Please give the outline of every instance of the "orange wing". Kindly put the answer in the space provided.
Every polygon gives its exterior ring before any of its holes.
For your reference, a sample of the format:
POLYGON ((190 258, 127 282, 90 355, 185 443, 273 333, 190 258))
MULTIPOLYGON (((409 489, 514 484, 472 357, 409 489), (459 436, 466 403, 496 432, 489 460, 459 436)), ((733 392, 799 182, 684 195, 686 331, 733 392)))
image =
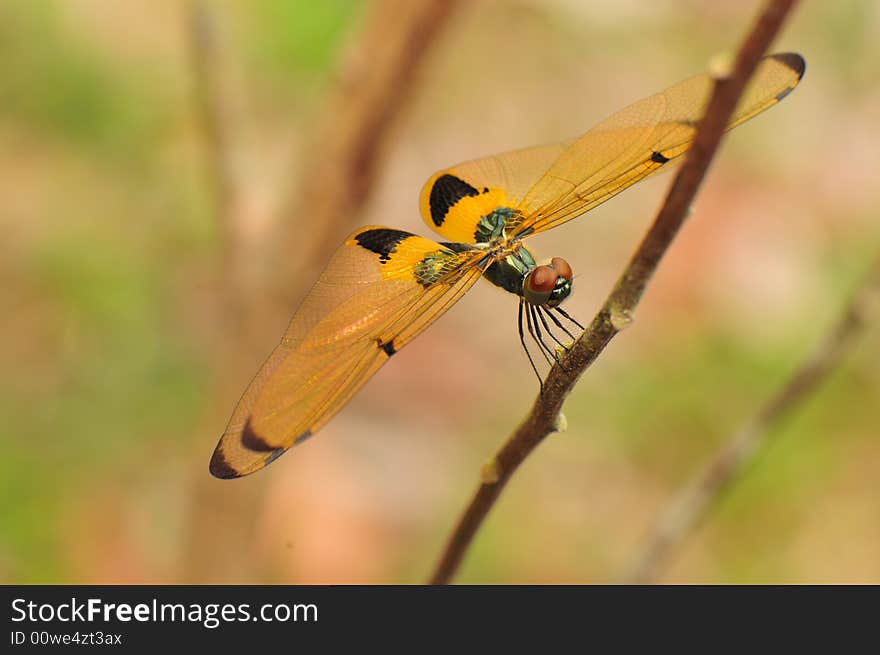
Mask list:
MULTIPOLYGON (((664 91, 632 104, 609 117, 577 139, 566 142, 517 150, 459 164, 436 173, 425 183, 420 195, 420 212, 427 225, 448 239, 465 243, 485 242, 496 235, 480 225, 495 214, 505 217, 504 233, 509 237, 523 236, 555 227, 588 211, 661 168, 686 152, 692 143, 697 122, 701 119, 713 85, 712 78, 705 74, 681 82, 664 91)), ((805 70, 805 62, 799 54, 783 53, 766 56, 760 64, 726 129, 731 129, 771 107, 788 95, 797 85, 805 70)))
POLYGON ((464 243, 475 243, 481 240, 476 233, 481 217, 488 215, 500 207, 515 208, 526 194, 567 148, 567 143, 556 143, 547 145, 516 150, 458 164, 450 168, 436 172, 424 185, 420 194, 420 212, 425 222, 432 230, 453 241, 464 243))
POLYGON ((371 226, 356 230, 333 255, 331 261, 296 312, 282 340, 242 396, 214 452, 209 471, 218 478, 240 477, 262 469, 291 447, 317 432, 385 362, 456 302, 481 277, 483 253, 476 251, 456 251, 433 241, 400 230, 371 226))
MULTIPOLYGON (((632 104, 609 117, 571 144, 520 201, 516 218, 507 224, 508 235, 515 236, 544 231, 581 215, 658 170, 687 151, 690 147, 712 91, 714 81, 707 73, 681 82, 659 93, 632 104)), ((730 130, 778 103, 797 86, 805 70, 805 60, 795 52, 764 56, 745 90, 726 128, 730 130)))

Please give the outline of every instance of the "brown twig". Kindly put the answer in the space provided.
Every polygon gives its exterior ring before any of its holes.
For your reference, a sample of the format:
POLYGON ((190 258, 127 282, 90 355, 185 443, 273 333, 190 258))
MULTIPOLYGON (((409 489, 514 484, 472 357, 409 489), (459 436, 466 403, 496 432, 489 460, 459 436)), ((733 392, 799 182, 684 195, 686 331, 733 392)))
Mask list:
POLYGON ((279 276, 285 289, 279 293, 290 296, 290 280, 295 278, 302 261, 311 261, 311 253, 319 253, 322 260, 340 244, 340 235, 356 225, 358 213, 373 188, 385 146, 411 94, 421 64, 458 6, 457 0, 377 0, 371 7, 362 29, 349 48, 338 75, 338 83, 316 132, 313 149, 302 179, 286 192, 287 197, 281 205, 283 230, 278 243, 286 255, 279 260, 292 266, 288 274, 279 276), (310 242, 303 244, 302 224, 308 221, 310 242), (288 255, 292 252, 298 252, 296 259, 288 255))
POLYGON ((853 296, 839 319, 814 352, 755 416, 741 427, 678 494, 661 517, 634 563, 624 577, 625 582, 644 583, 655 580, 678 548, 695 529, 753 459, 773 434, 772 430, 806 403, 843 361, 868 323, 880 315, 880 256, 866 278, 853 296))
POLYGON ((516 469, 547 435, 555 431, 563 402, 581 375, 596 359, 615 335, 632 321, 632 314, 661 259, 680 229, 722 137, 725 127, 748 80, 797 0, 770 0, 739 50, 731 74, 716 80, 705 114, 697 129, 695 138, 655 220, 597 315, 563 360, 564 369, 558 364, 552 367, 544 383, 544 393, 536 399, 528 416, 483 470, 483 480, 452 534, 430 580, 431 584, 446 584, 452 579, 477 531, 516 469))

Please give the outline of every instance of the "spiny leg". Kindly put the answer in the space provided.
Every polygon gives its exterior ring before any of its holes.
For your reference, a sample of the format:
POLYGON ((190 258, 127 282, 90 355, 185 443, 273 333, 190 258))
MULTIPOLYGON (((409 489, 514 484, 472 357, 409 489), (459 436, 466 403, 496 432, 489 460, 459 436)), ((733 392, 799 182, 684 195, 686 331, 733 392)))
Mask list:
POLYGON ((526 344, 523 327, 523 309, 524 301, 521 297, 519 300, 518 327, 519 335, 522 347, 526 354, 533 370, 539 381, 540 395, 543 395, 543 381, 539 373, 534 361, 526 344))
POLYGON ((547 352, 547 347, 543 342, 536 334, 536 321, 533 323, 533 305, 532 305, 526 301, 526 318, 528 331, 532 338, 539 346, 539 350, 549 366, 553 365, 554 361, 547 352))
MULTIPOLYGON (((577 341, 577 337, 573 335, 563 323, 551 313, 549 309, 544 308, 544 313, 551 318, 549 319, 554 322, 558 328, 564 332, 570 337, 572 341, 577 341)), ((569 346, 565 349, 567 350, 572 347, 569 346)))
MULTIPOLYGON (((562 350, 566 352, 569 350, 569 346, 563 343, 551 330, 543 314, 548 311, 540 306, 535 307, 536 315, 540 320, 543 325, 546 332, 556 343, 562 350)), ((559 350, 554 348, 554 357, 557 363, 564 371, 568 372, 568 370, 563 363, 562 359, 559 355, 559 350)), ((550 315, 551 319, 556 322, 555 316, 550 315)))
POLYGON ((553 308, 564 317, 580 328, 582 330, 587 329, 582 325, 575 319, 562 309, 558 306, 553 308))
POLYGON ((546 331, 549 335, 559 346, 565 350, 569 350, 569 346, 564 343, 553 333, 548 324, 545 317, 545 314, 550 317, 553 322, 561 329, 567 333, 569 337, 573 338, 558 321, 542 306, 536 307, 537 314, 546 331))
MULTIPOLYGON (((543 334, 539 325, 539 315, 537 310, 537 306, 530 304, 527 310, 530 312, 536 335, 540 345, 545 352, 551 356, 554 362, 559 363, 559 357, 555 348, 545 342, 543 334)), ((541 322, 543 323, 548 332, 546 321, 545 323, 541 317, 541 322)), ((555 339, 551 332, 549 335, 555 339)))

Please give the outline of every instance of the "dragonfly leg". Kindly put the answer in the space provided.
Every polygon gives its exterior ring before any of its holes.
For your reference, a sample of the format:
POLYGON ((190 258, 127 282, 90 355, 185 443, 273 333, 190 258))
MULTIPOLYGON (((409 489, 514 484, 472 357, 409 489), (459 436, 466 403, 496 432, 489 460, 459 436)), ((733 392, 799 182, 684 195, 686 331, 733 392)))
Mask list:
POLYGON ((557 312, 567 319, 582 330, 587 329, 582 325, 575 319, 566 312, 562 308, 557 306, 553 308, 557 312))
POLYGON ((531 313, 532 323, 539 343, 543 350, 552 357, 552 362, 548 359, 548 365, 554 363, 561 365, 561 359, 559 355, 558 350, 544 340, 544 335, 538 322, 542 323, 548 335, 559 344, 558 340, 550 330, 547 323, 540 313, 540 307, 535 305, 530 304, 527 310, 531 313))
POLYGON ((523 306, 525 301, 520 297, 519 301, 518 328, 521 345, 526 354, 534 372, 539 381, 540 393, 543 397, 543 381, 537 368, 530 352, 526 344, 523 326, 523 306))
POLYGON ((537 327, 537 321, 534 317, 534 306, 526 301, 526 319, 527 329, 531 337, 537 344, 542 355, 549 366, 553 365, 554 361, 548 353, 548 349, 542 338, 540 338, 540 331, 537 327))
POLYGON ((574 340, 574 338, 554 316, 541 306, 536 306, 536 313, 544 327, 548 335, 555 341, 558 346, 554 351, 556 355, 556 361, 564 371, 568 372, 568 370, 563 364, 562 358, 559 356, 560 350, 567 352, 570 348, 570 344, 563 343, 553 332, 546 321, 545 314, 560 328, 574 340))

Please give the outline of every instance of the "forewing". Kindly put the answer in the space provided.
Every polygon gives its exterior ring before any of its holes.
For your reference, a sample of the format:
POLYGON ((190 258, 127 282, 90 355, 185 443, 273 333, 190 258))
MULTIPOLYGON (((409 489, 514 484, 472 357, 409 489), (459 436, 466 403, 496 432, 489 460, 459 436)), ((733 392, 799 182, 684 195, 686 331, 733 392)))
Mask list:
POLYGON ((317 432, 386 361, 451 306, 481 276, 481 252, 456 252, 428 239, 398 230, 372 226, 358 229, 339 248, 295 314, 283 338, 258 373, 239 402, 211 460, 210 471, 219 478, 239 477, 261 469, 291 447, 317 432))
POLYGON ((476 231, 479 220, 499 208, 515 208, 528 191, 566 149, 565 144, 559 143, 522 149, 461 163, 433 174, 423 187, 420 194, 420 211, 423 219, 430 228, 452 241, 463 243, 477 243, 476 231))
MULTIPOLYGON (((514 236, 546 230, 578 216, 600 204, 685 153, 692 143, 698 121, 702 118, 712 90, 712 78, 705 74, 681 82, 660 93, 635 103, 608 118, 571 144, 552 164, 520 202, 514 220, 508 224, 508 234, 514 236)), ((768 55, 762 60, 727 126, 729 130, 776 104, 794 89, 804 73, 805 63, 801 56, 793 53, 768 55)))

